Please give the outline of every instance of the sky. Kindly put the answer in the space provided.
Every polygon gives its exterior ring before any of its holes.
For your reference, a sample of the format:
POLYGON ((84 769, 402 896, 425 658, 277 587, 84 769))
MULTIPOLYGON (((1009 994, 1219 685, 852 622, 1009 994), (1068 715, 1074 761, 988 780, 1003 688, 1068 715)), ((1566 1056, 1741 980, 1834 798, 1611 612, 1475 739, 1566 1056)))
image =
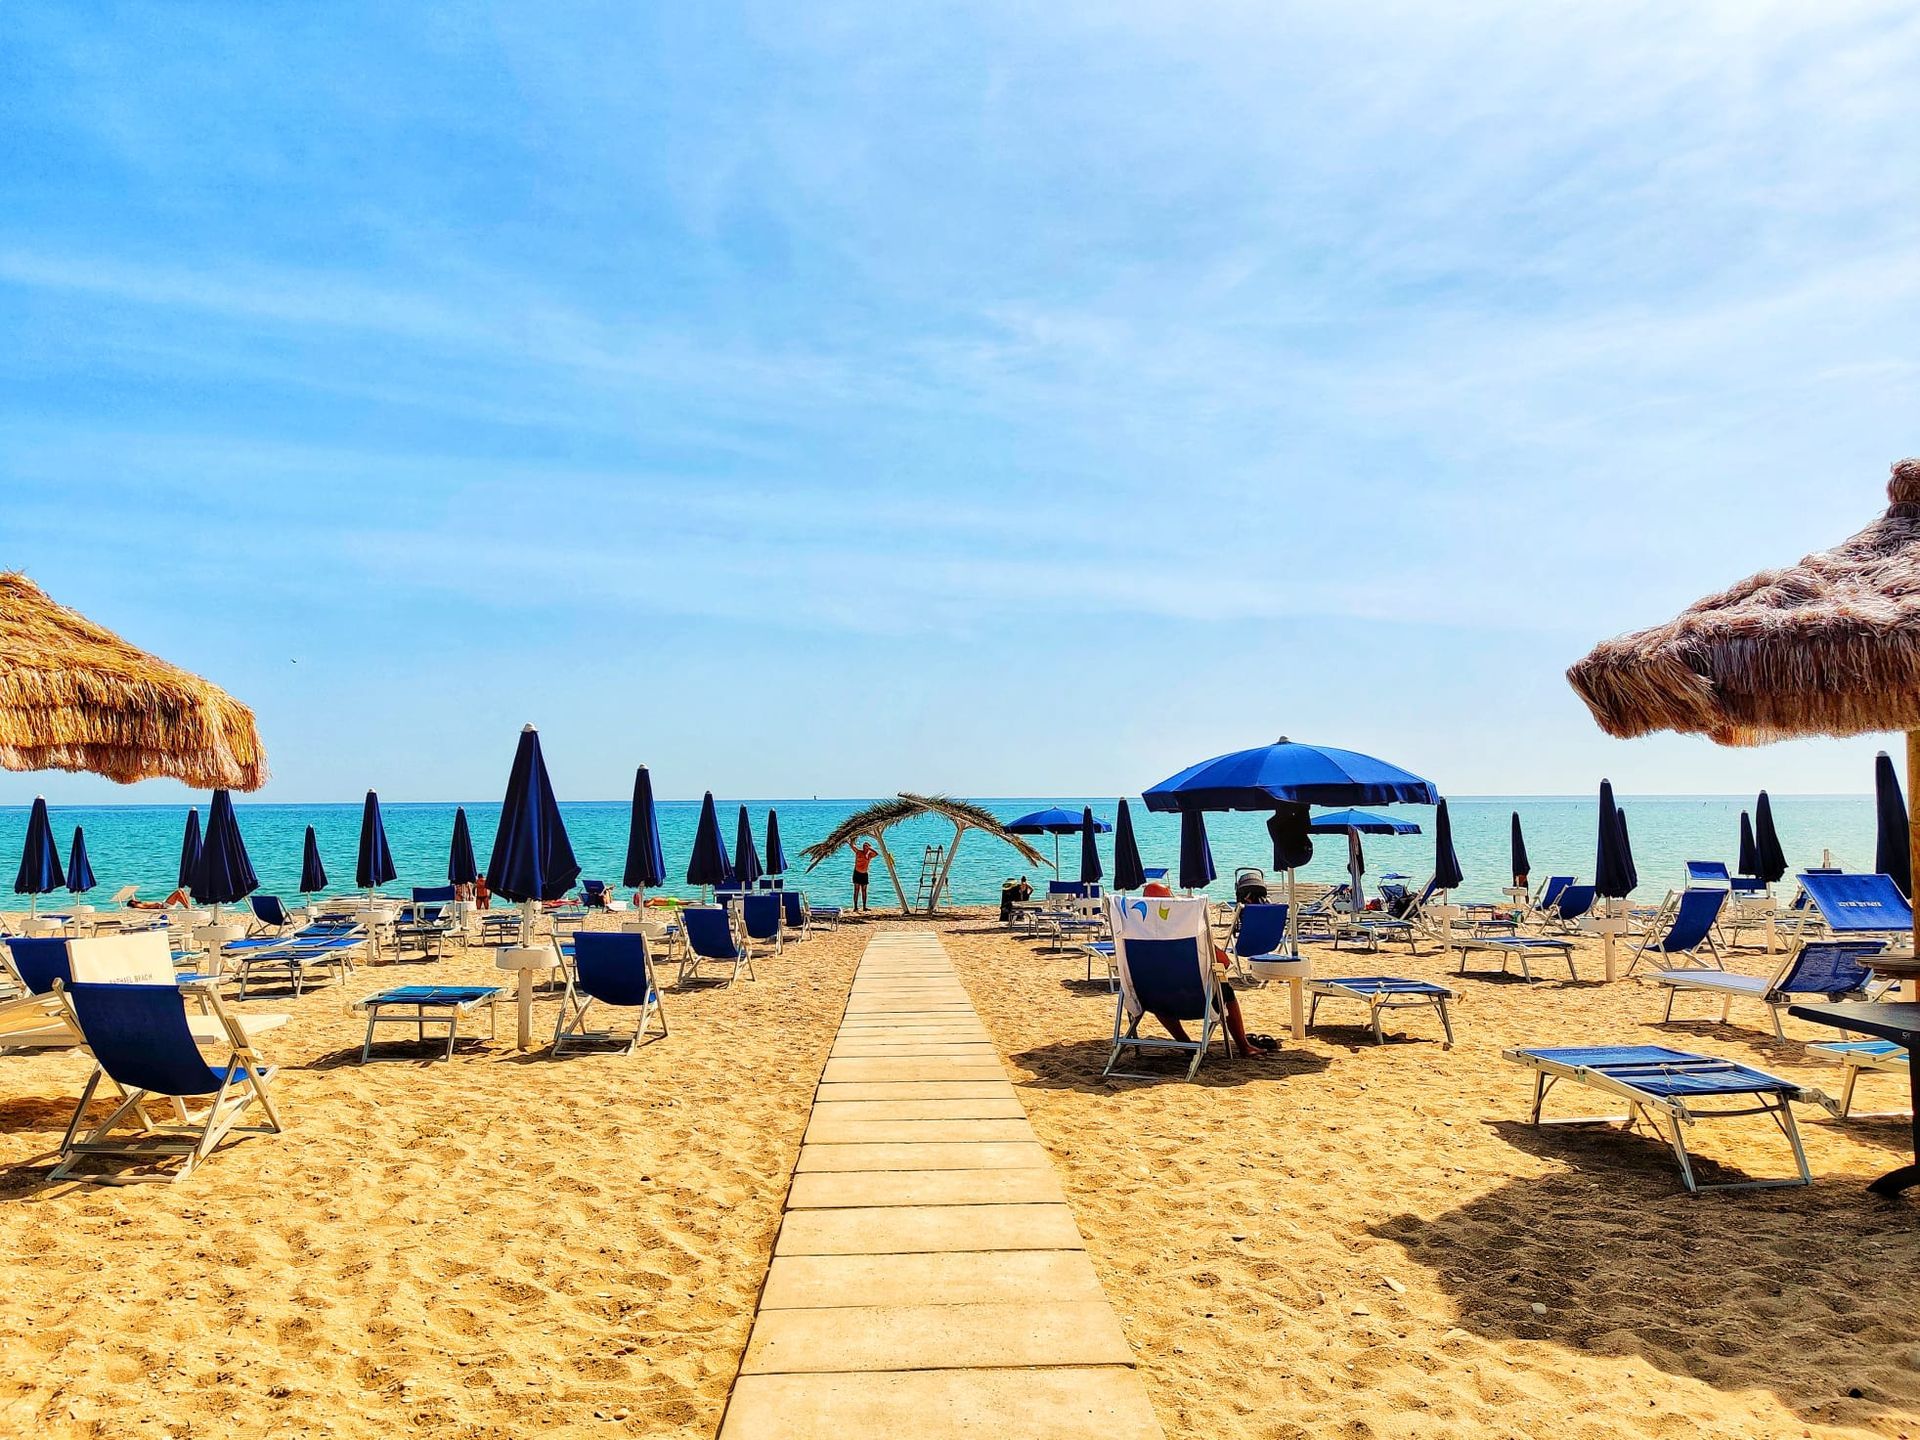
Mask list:
MULTIPOLYGON (((14 8, 0 49, 0 565, 255 706, 275 776, 261 800, 448 799, 497 795, 522 722, 537 723, 562 796, 617 799, 644 761, 663 795, 1133 794, 1194 760, 1286 735, 1380 753, 1457 794, 1585 793, 1604 773, 1626 794, 1866 791, 1881 737, 1725 751, 1697 738, 1607 739, 1562 678, 1591 645, 1854 532, 1881 510, 1889 463, 1920 448, 1920 14, 1910 4, 1122 3, 255 5, 167 3, 14 8)), ((0 774, 0 803, 177 800, 179 785, 0 774)))

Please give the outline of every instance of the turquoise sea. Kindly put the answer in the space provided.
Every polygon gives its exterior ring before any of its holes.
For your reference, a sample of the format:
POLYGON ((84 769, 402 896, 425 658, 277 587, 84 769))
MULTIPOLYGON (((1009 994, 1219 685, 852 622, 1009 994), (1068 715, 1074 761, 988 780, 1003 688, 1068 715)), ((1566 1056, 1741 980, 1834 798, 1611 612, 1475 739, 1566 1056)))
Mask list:
MULTIPOLYGON (((1468 898, 1496 898, 1507 883, 1509 814, 1521 814, 1536 879, 1554 872, 1592 877, 1597 801, 1586 797, 1468 797, 1449 801, 1468 898)), ((128 882, 156 900, 173 886, 186 806, 70 806, 54 808, 53 820, 64 854, 74 825, 84 826, 101 901, 128 882)), ((1661 894, 1680 881, 1686 859, 1736 859, 1739 815, 1753 797, 1623 797, 1643 894, 1661 894)), ((361 804, 283 805, 239 803, 236 811, 264 892, 291 894, 297 886, 305 827, 314 826, 334 892, 352 889, 361 804)), ((1848 868, 1872 867, 1875 820, 1870 796, 1775 796, 1775 818, 1790 865, 1818 865, 1823 847, 1848 868)), ((455 803, 386 804, 382 814, 400 878, 389 890, 444 882, 455 803)), ((624 801, 563 803, 562 812, 585 877, 618 881, 625 851, 629 804, 624 801)), ((974 832, 964 840, 953 871, 953 897, 962 904, 995 902, 1003 878, 1027 873, 1039 884, 1051 870, 1030 865, 1001 843, 974 832)), ((763 848, 766 811, 776 807, 790 860, 867 800, 748 801, 757 842, 763 848)), ((1230 895, 1233 867, 1271 861, 1263 815, 1209 815, 1209 834, 1220 877, 1212 893, 1230 895)), ((1427 829, 1420 837, 1365 837, 1369 887, 1385 872, 1400 871, 1423 879, 1432 867, 1431 808, 1396 807, 1427 829)), ((895 829, 888 838, 911 896, 924 845, 948 842, 951 826, 927 820, 895 829)), ((1148 814, 1136 799, 1130 803, 1145 864, 1177 865, 1177 818, 1148 814)), ((699 808, 697 802, 663 802, 659 818, 670 873, 683 875, 699 808)), ((1004 820, 1052 804, 1092 808, 1111 824, 1116 800, 1047 797, 979 801, 1004 820)), ((843 853, 796 883, 827 903, 849 896, 849 862, 843 853)), ((1345 838, 1316 836, 1316 856, 1302 878, 1334 882, 1345 874, 1345 838)), ((498 802, 465 802, 477 855, 484 868, 497 822, 498 802)), ((12 865, 22 846, 28 812, 24 807, 0 807, 0 861, 12 865)), ((1059 849, 1066 878, 1078 878, 1079 840, 1070 835, 1059 849)), ((721 802, 722 827, 731 848, 739 800, 721 802)), ((873 900, 880 905, 891 897, 884 869, 876 863, 873 900)), ((1102 862, 1111 871, 1111 835, 1101 836, 1102 862)), ((1037 843, 1050 858, 1053 840, 1039 836, 1037 843)))

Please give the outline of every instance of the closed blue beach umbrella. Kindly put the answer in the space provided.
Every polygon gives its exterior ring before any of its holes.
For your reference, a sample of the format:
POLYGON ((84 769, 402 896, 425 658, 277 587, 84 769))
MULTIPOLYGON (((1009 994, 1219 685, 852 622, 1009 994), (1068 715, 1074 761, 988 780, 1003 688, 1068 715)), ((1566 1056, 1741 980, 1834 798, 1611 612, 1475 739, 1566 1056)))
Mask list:
POLYGON ((1105 877, 1096 840, 1096 822, 1090 807, 1084 807, 1081 830, 1080 882, 1090 885, 1097 884, 1105 877))
POLYGON ((771 876, 782 876, 788 867, 780 835, 777 812, 769 808, 766 829, 766 873, 771 876))
POLYGON ((37 915, 37 897, 65 886, 65 877, 44 798, 36 797, 33 804, 14 888, 15 892, 30 896, 30 913, 37 915))
POLYGON ((751 888, 764 872, 754 839, 747 808, 743 803, 739 808, 736 832, 736 842, 733 864, 736 880, 742 887, 751 888))
POLYGON ((1740 817, 1737 873, 1743 876, 1757 876, 1759 869, 1758 853, 1750 814, 1743 810, 1740 817))
POLYGON ((198 867, 202 844, 201 824, 197 808, 190 808, 185 825, 176 876, 176 889, 190 890, 198 867))
POLYGON ((650 775, 646 766, 639 766, 636 771, 630 815, 629 836, 622 883, 641 893, 643 900, 645 889, 661 887, 665 882, 665 863, 650 775))
POLYGON ((97 882, 91 867, 82 827, 75 826, 65 882, 69 891, 76 894, 84 893, 94 888, 97 882))
POLYGON ((259 882, 246 850, 229 793, 225 788, 214 791, 199 864, 191 890, 195 900, 213 907, 216 923, 220 906, 240 902, 259 887, 259 882))
POLYGON ((1127 800, 1121 799, 1118 805, 1114 842, 1115 854, 1113 883, 1116 889, 1123 891, 1136 890, 1145 884, 1145 876, 1127 800))
POLYGON ((721 836, 712 792, 705 792, 686 873, 686 883, 710 888, 730 884, 735 876, 721 836))
POLYGON ((1769 794, 1763 790, 1758 795, 1755 813, 1755 837, 1758 866, 1757 874, 1770 886, 1780 881, 1789 867, 1776 829, 1769 794))
POLYGON ((324 891, 329 883, 320 854, 314 826, 308 825, 305 832, 299 893, 312 894, 324 891))
POLYGON ((1633 857, 1625 809, 1616 806, 1615 816, 1619 847, 1622 863, 1627 879, 1628 891, 1637 888, 1638 880, 1637 869, 1633 857))
POLYGON ((1611 782, 1603 779, 1600 785, 1599 798, 1595 871, 1596 894, 1605 899, 1623 899, 1631 893, 1635 879, 1622 852, 1621 832, 1611 782))
POLYGON ((396 872, 386 838, 381 810, 376 792, 370 789, 364 799, 356 868, 356 886, 370 892, 396 879, 396 872))
POLYGON ((1305 804, 1284 804, 1276 807, 1266 825, 1273 847, 1273 864, 1277 870, 1292 871, 1309 864, 1313 854, 1311 811, 1305 804))
POLYGON ((1437 891, 1449 892, 1459 887, 1464 879, 1453 841, 1448 803, 1443 797, 1438 801, 1435 823, 1435 866, 1432 884, 1437 891))
POLYGON ((447 884, 458 887, 472 884, 478 879, 478 868, 472 844, 469 824, 464 807, 456 807, 450 847, 447 884))
POLYGON ((1181 810, 1181 832, 1178 883, 1183 890, 1202 890, 1213 882, 1217 875, 1202 813, 1198 808, 1181 810))
POLYGON ((1527 851, 1520 815, 1515 810, 1511 813, 1510 834, 1510 871, 1515 888, 1526 888, 1531 871, 1530 858, 1527 851))
POLYGON ((1892 760, 1885 752, 1879 752, 1875 761, 1876 843, 1875 870, 1890 876, 1903 895, 1912 900, 1912 877, 1910 854, 1910 832, 1908 811, 1892 760))
MULTIPOLYGON (((580 875, 543 759, 537 731, 530 723, 522 730, 510 773, 486 878, 491 891, 528 908, 526 920, 530 923, 532 905, 565 897, 580 875)), ((522 942, 528 938, 523 928, 522 942)))

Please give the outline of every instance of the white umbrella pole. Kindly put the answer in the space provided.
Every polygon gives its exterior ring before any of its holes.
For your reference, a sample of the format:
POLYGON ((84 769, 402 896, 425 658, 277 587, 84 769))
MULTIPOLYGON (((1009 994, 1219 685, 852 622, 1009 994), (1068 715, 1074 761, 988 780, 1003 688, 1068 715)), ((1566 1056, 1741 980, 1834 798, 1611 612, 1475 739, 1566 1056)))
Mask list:
POLYGON ((1291 958, 1298 959, 1300 955, 1298 941, 1298 908, 1296 892, 1296 873, 1293 867, 1288 867, 1287 872, 1288 911, 1287 922, 1287 934, 1288 952, 1291 958))

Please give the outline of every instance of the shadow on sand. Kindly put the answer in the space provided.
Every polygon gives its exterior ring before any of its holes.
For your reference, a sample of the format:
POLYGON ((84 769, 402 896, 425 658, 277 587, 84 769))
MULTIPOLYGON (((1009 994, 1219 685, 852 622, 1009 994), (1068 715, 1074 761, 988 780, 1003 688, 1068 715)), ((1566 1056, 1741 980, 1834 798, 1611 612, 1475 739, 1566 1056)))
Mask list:
MULTIPOLYGON (((1016 1086, 1108 1093, 1120 1088, 1160 1082, 1156 1080, 1104 1079, 1100 1075, 1112 1049, 1110 1037, 1051 1043, 1011 1054, 1012 1063, 1033 1073, 1030 1078, 1015 1078, 1016 1086)), ((1284 1040, 1279 1054, 1230 1059, 1216 1042, 1192 1083, 1201 1088, 1230 1088, 1253 1083, 1278 1081, 1326 1070, 1329 1063, 1325 1056, 1294 1047, 1284 1040)), ((1174 1052, 1150 1053, 1122 1061, 1126 1068, 1157 1075, 1164 1070, 1165 1080, 1184 1084, 1187 1058, 1174 1052)))

